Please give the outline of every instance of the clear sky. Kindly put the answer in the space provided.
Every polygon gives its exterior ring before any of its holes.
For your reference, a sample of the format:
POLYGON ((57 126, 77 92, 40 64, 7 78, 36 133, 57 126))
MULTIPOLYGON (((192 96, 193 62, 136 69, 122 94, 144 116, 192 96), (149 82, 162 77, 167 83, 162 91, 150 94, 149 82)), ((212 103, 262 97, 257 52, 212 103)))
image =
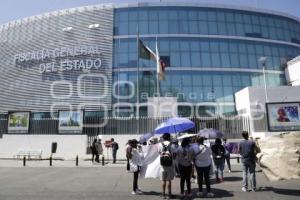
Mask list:
MULTIPOLYGON (((14 20, 46 12, 69 8, 87 5, 91 5, 105 3, 114 3, 147 2, 159 2, 160 0, 4 0, 0 0, 0 24, 2 24, 14 20)), ((279 11, 291 14, 296 16, 300 18, 300 0, 184 0, 162 0, 160 1, 167 2, 198 2, 222 4, 241 5, 279 11)))

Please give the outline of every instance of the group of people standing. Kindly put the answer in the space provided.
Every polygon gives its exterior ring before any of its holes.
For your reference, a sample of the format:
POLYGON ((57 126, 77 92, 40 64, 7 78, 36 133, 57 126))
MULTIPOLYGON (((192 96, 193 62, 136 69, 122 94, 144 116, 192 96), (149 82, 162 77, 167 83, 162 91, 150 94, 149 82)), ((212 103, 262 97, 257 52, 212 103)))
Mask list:
MULTIPOLYGON (((184 138, 180 144, 171 142, 171 135, 167 133, 162 136, 162 140, 158 145, 157 149, 160 157, 161 172, 160 179, 162 182, 162 197, 165 199, 170 199, 174 197, 172 193, 172 181, 175 176, 176 167, 180 176, 180 194, 181 198, 187 197, 192 198, 191 185, 191 180, 193 169, 195 168, 197 172, 197 177, 198 189, 197 196, 202 197, 215 197, 211 190, 210 175, 213 163, 215 167, 216 182, 223 182, 223 176, 225 161, 227 161, 229 171, 231 171, 230 156, 226 141, 226 139, 223 145, 221 139, 217 138, 214 145, 211 146, 204 144, 205 138, 201 137, 197 137, 196 141, 192 142, 191 138, 184 138), (206 193, 203 192, 203 181, 205 182, 206 188, 206 193), (187 190, 185 191, 185 185, 187 190)), ((240 142, 239 149, 242 158, 243 170, 243 191, 247 191, 248 187, 248 180, 247 176, 249 171, 251 176, 253 191, 256 191, 255 170, 255 143, 248 140, 248 133, 243 131, 244 140, 240 142)), ((142 192, 138 186, 138 179, 140 168, 143 164, 142 159, 143 154, 142 149, 138 144, 138 140, 131 140, 128 144, 126 154, 128 161, 127 169, 133 172, 133 189, 132 194, 142 194, 142 192)))
MULTIPOLYGON (((102 143, 100 138, 98 139, 94 139, 94 140, 90 148, 92 153, 92 163, 96 162, 99 163, 100 161, 99 156, 102 155, 103 157, 103 148, 102 143)), ((117 153, 119 147, 118 143, 114 141, 114 138, 111 138, 110 143, 108 146, 109 147, 111 147, 112 151, 113 164, 114 163, 116 163, 117 153)))

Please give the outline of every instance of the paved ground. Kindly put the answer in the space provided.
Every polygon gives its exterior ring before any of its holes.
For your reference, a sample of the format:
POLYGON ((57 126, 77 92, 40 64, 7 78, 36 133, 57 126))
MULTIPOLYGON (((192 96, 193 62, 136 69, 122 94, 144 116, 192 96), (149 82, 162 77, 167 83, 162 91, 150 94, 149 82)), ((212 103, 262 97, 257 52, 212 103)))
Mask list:
MULTIPOLYGON (((85 162, 81 161, 79 167, 74 167, 74 161, 53 161, 53 167, 48 167, 48 161, 37 162, 33 161, 27 163, 28 167, 22 167, 22 162, 18 161, 14 161, 0 160, 0 200, 42 200, 46 199, 57 200, 91 200, 96 199, 111 200, 118 199, 122 200, 131 199, 135 199, 152 200, 161 199, 160 194, 161 189, 159 180, 152 179, 140 180, 140 187, 145 191, 144 195, 134 196, 130 195, 132 184, 132 174, 125 173, 125 163, 120 163, 116 165, 109 164, 105 166, 97 165, 93 165, 89 162, 85 162)), ((300 180, 269 182, 260 171, 257 175, 259 190, 257 193, 249 192, 245 193, 241 191, 241 173, 239 165, 234 165, 234 172, 225 174, 226 178, 224 183, 212 185, 212 190, 216 195, 216 199, 261 199, 265 200, 272 199, 300 199, 300 180)), ((175 179, 173 189, 175 194, 179 194, 179 179, 175 179)), ((197 185, 193 183, 194 192, 195 194, 197 185)))

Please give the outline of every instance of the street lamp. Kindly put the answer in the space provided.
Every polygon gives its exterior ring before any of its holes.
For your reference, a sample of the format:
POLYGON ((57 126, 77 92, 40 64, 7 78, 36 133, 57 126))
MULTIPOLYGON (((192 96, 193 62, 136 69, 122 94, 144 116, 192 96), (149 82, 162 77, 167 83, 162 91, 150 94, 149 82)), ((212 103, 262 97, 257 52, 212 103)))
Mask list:
POLYGON ((261 63, 263 71, 264 83, 265 97, 266 104, 268 101, 267 88, 266 83, 266 79, 265 70, 267 58, 265 57, 260 57, 259 60, 260 64, 261 63))

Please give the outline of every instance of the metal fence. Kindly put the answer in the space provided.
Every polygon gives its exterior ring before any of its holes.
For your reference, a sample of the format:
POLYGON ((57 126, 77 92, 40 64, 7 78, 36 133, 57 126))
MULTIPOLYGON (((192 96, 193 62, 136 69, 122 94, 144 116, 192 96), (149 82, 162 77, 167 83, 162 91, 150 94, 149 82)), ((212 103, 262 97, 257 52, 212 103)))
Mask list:
MULTIPOLYGON (((113 118, 85 117, 83 122, 83 126, 82 133, 89 136, 104 135, 116 135, 137 134, 141 134, 153 131, 158 125, 167 118, 153 118, 143 117, 138 119, 136 118, 126 118, 128 117, 113 118)), ((224 133, 226 138, 240 138, 240 133, 244 130, 250 131, 250 125, 248 117, 221 118, 197 117, 189 118, 196 123, 196 127, 188 132, 195 133, 204 128, 214 128, 219 130, 224 133)), ((59 134, 59 123, 58 119, 30 119, 30 122, 28 134, 59 134)), ((7 120, 0 120, 0 134, 8 134, 7 120)))

